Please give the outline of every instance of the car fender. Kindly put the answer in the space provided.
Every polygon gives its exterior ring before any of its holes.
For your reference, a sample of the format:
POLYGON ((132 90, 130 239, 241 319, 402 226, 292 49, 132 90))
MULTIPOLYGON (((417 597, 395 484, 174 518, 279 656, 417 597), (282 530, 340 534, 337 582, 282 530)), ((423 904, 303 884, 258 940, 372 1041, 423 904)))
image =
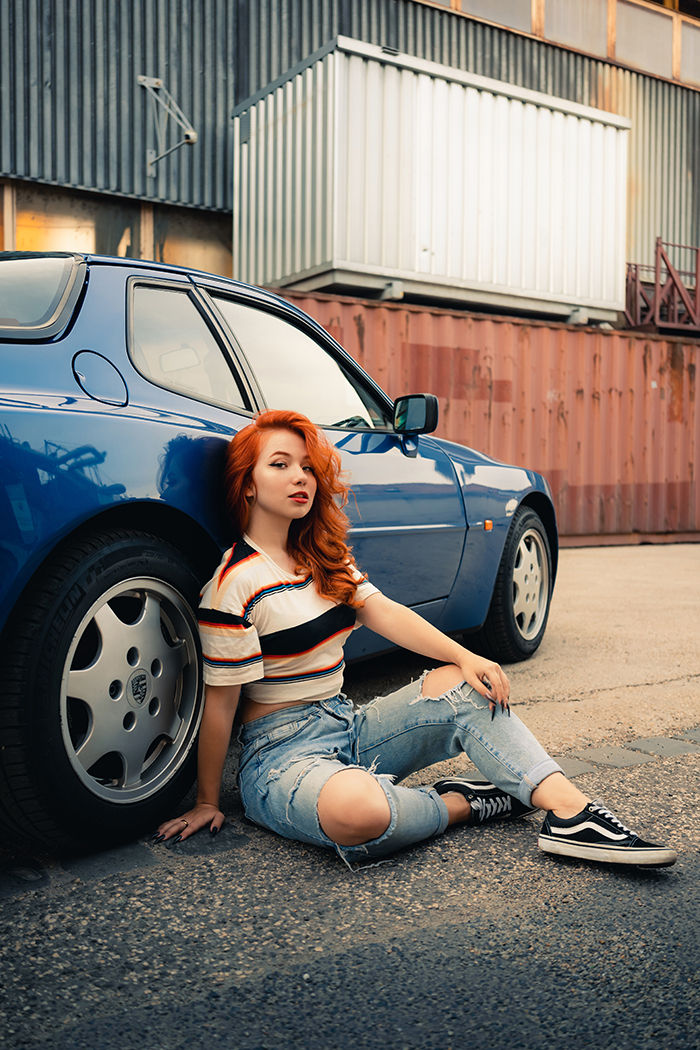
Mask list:
POLYGON ((467 447, 440 440, 441 445, 452 461, 463 498, 467 525, 466 539, 457 577, 443 614, 442 626, 445 631, 475 630, 482 626, 487 615, 500 562, 513 517, 520 506, 528 505, 538 512, 546 528, 552 553, 553 582, 556 573, 558 546, 555 511, 549 484, 543 476, 537 472, 503 463, 467 447))
MULTIPOLYGON (((219 483, 225 451, 234 428, 204 427, 201 420, 128 407, 116 409, 77 399, 72 412, 64 412, 65 398, 43 396, 41 402, 29 394, 4 398, 0 420, 0 559, 8 570, 0 574, 0 629, 15 601, 57 546, 78 531, 117 523, 140 528, 162 526, 175 543, 181 533, 183 543, 197 536, 200 545, 220 553, 231 542, 219 483), (92 444, 85 442, 85 433, 100 435, 92 444), (150 414, 153 426, 142 425, 150 414)), ((204 558, 208 570, 211 558, 204 558)))

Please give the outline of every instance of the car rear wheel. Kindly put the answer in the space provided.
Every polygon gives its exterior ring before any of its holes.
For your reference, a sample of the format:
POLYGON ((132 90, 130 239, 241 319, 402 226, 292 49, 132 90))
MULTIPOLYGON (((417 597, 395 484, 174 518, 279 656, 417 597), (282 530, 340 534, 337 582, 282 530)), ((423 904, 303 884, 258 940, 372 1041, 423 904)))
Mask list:
POLYGON ((202 707, 201 658, 196 620, 191 609, 197 599, 199 581, 179 550, 147 533, 119 530, 75 541, 56 558, 25 597, 5 641, 1 657, 2 691, 0 717, 5 745, 0 754, 0 775, 4 781, 0 818, 9 831, 52 845, 78 845, 132 838, 158 824, 193 782, 195 742, 202 707))
POLYGON ((547 625, 553 584, 551 551, 546 531, 540 517, 529 507, 520 507, 514 516, 504 548, 486 621, 477 637, 477 647, 491 658, 504 662, 516 662, 529 658, 540 645, 547 625))

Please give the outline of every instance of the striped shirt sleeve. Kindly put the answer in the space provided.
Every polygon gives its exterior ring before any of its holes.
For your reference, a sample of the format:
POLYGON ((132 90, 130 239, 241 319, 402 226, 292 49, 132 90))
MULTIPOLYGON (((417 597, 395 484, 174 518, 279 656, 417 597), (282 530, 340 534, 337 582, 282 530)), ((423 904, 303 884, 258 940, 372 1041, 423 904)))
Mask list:
MULTIPOLYGON (((359 601, 363 602, 372 595, 376 593, 380 593, 378 588, 371 583, 363 573, 353 563, 353 575, 358 584, 355 597, 359 601)), ((360 626, 358 623, 356 626, 360 626)))
POLYGON ((202 647, 205 683, 212 685, 232 685, 255 681, 263 677, 263 660, 260 641, 256 627, 246 616, 244 610, 248 591, 236 585, 238 581, 234 579, 227 580, 223 584, 221 572, 204 589, 198 613, 199 630, 202 647))

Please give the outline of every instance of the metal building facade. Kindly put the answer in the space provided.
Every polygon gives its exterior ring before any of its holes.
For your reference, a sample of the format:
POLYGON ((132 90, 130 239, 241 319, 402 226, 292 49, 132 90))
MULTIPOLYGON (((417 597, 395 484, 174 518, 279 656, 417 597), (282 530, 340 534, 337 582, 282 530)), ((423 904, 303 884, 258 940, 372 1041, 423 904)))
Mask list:
MULTIPOLYGON (((230 117, 234 102, 235 10, 229 0, 3 0, 0 7, 0 175, 202 208, 231 211, 231 150, 230 117), (151 98, 137 80, 140 74, 161 79, 197 132, 197 144, 183 147, 157 164, 155 179, 147 174, 146 151, 156 145, 151 98)), ((168 144, 177 141, 179 129, 170 128, 168 144)))
POLYGON ((232 211, 232 134, 230 117, 234 107, 340 34, 462 70, 621 115, 631 120, 627 230, 627 260, 651 264, 657 234, 673 243, 696 244, 700 241, 700 92, 457 14, 444 6, 431 6, 406 0, 7 0, 0 3, 0 104, 6 117, 0 123, 0 175, 208 209, 232 211), (198 141, 158 163, 156 180, 147 176, 145 153, 155 143, 148 98, 136 79, 138 75, 160 76, 198 132, 198 141))

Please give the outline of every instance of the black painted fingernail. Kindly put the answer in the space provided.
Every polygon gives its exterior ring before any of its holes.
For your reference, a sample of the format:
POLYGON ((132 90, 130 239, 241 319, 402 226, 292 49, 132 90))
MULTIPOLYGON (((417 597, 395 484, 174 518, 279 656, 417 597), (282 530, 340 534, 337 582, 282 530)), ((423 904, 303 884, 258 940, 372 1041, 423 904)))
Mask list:
POLYGON ((210 829, 210 835, 213 836, 217 834, 219 830, 218 826, 210 829))
POLYGON ((495 707, 491 710, 491 721, 495 720, 494 719, 496 710, 495 707))
POLYGON ((152 841, 156 842, 160 842, 164 840, 165 837, 163 833, 159 834, 157 833, 152 837, 152 841))
POLYGON ((179 835, 171 840, 173 845, 181 841, 182 837, 179 833, 179 835))
POLYGON ((510 718, 511 712, 510 707, 509 705, 505 705, 507 706, 507 711, 509 719, 510 718))

